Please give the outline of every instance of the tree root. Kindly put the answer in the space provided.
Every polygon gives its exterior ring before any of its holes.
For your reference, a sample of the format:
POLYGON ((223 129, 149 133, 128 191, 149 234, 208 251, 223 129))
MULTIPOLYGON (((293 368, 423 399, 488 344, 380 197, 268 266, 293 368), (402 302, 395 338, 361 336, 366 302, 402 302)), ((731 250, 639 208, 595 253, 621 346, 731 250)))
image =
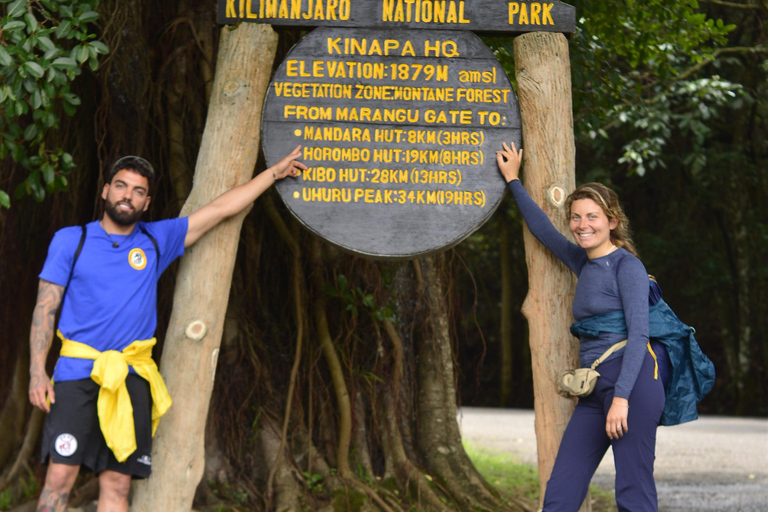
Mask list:
POLYGON ((22 352, 26 355, 19 355, 15 361, 11 389, 6 398, 0 417, 0 437, 3 441, 0 445, 0 467, 4 466, 6 462, 11 456, 23 434, 23 422, 19 422, 19 417, 24 417, 26 406, 29 402, 27 392, 29 381, 29 374, 28 370, 29 364, 28 349, 22 352))
POLYGON ((443 282, 436 258, 423 258, 423 274, 426 285, 424 289, 430 312, 428 326, 431 333, 421 348, 418 367, 419 393, 419 445, 425 456, 428 468, 461 509, 469 511, 486 510, 490 512, 505 510, 522 510, 515 505, 506 506, 497 492, 477 471, 464 450, 456 417, 457 413, 455 396, 453 355, 447 319, 443 282))
POLYGON ((319 239, 314 238, 312 242, 312 258, 314 266, 313 278, 315 285, 315 301, 314 305, 315 325, 324 355, 330 371, 333 385, 337 400, 338 418, 337 469, 341 478, 349 478, 353 475, 348 463, 352 428, 350 399, 341 363, 332 340, 330 333, 326 311, 326 301, 323 294, 322 263, 322 251, 319 239))
MULTIPOLYGON (((284 416, 284 420, 280 440, 280 447, 273 466, 270 472, 267 484, 266 491, 268 501, 272 502, 272 486, 276 471, 283 455, 289 426, 295 386, 302 354, 302 349, 304 318, 302 300, 302 285, 304 278, 301 263, 301 254, 298 243, 289 244, 293 251, 293 293, 297 330, 295 355, 290 377, 284 416)), ((279 506, 277 510, 282 510, 279 506)))
POLYGON ((27 431, 20 450, 14 463, 11 469, 0 485, 0 490, 7 488, 19 475, 19 474, 24 467, 31 473, 32 472, 28 465, 28 460, 32 454, 35 445, 40 434, 45 416, 41 410, 35 408, 32 413, 27 427, 27 431))
MULTIPOLYGON (((300 511, 301 507, 298 499, 300 488, 293 471, 283 456, 284 446, 284 441, 279 438, 275 427, 270 420, 265 419, 258 435, 259 442, 264 459, 272 469, 270 473, 270 485, 274 484, 274 510, 289 512, 300 511)), ((267 499, 272 502, 272 495, 267 499)))

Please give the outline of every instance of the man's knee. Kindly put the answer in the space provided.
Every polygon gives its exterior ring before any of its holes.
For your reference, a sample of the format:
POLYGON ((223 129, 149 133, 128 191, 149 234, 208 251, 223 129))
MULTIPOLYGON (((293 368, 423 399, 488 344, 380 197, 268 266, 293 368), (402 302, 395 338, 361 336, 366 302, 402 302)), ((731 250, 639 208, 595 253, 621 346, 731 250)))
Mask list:
POLYGON ((108 470, 106 470, 99 474, 100 495, 111 500, 127 500, 129 495, 131 483, 131 476, 108 470))
POLYGON ((46 476, 45 488, 58 493, 67 493, 70 491, 74 484, 79 472, 79 466, 73 466, 50 462, 46 476))

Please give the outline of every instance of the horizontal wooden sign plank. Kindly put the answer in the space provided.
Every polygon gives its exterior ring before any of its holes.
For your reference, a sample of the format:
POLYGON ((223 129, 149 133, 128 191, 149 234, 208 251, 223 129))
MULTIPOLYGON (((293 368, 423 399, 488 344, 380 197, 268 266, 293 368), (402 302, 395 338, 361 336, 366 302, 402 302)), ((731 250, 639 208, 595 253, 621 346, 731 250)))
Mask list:
POLYGON ((309 168, 296 178, 278 181, 277 190, 288 208, 305 227, 333 244, 359 255, 381 259, 408 259, 438 252, 457 244, 481 226, 494 212, 507 189, 496 165, 496 152, 504 141, 520 145, 521 125, 516 96, 500 63, 473 32, 322 28, 313 30, 294 47, 276 71, 266 97, 262 118, 262 141, 267 164, 272 165, 298 145, 302 145, 302 160, 309 168))
POLYGON ((540 31, 571 33, 575 31, 576 16, 574 6, 557 1, 522 0, 516 1, 498 0, 218 0, 218 23, 223 24, 232 24, 244 21, 276 25, 317 27, 321 26, 458 30, 513 33, 540 31))

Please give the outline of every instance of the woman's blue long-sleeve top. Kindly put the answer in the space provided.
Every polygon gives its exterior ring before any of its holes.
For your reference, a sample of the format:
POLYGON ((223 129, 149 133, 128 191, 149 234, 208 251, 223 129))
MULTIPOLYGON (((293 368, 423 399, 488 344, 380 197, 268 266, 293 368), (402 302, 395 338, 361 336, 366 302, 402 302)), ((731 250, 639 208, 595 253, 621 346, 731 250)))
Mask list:
POLYGON ((595 337, 581 336, 580 341, 580 362, 583 367, 589 366, 614 344, 625 339, 629 340, 626 347, 612 354, 608 360, 624 355, 621 370, 615 389, 614 397, 629 398, 643 362, 649 337, 649 283, 646 269, 640 260, 624 249, 618 249, 602 257, 589 259, 586 250, 571 242, 554 227, 548 217, 529 196, 519 180, 512 180, 509 186, 531 233, 540 241, 578 277, 573 306, 573 315, 577 321, 614 311, 623 311, 626 321, 628 335, 602 331, 595 337))

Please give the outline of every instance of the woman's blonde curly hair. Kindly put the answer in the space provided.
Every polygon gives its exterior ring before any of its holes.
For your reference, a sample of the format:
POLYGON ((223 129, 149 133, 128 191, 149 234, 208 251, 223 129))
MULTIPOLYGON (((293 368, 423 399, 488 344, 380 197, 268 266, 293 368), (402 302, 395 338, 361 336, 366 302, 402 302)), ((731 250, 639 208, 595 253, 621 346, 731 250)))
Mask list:
POLYGON ((629 221, 620 204, 618 196, 613 190, 599 183, 594 182, 584 184, 578 187, 567 197, 565 205, 570 216, 572 203, 577 200, 584 199, 591 199, 601 207, 609 220, 616 219, 618 222, 617 226, 611 230, 610 235, 612 243, 618 247, 623 248, 637 257, 639 257, 631 236, 629 225, 629 221))

